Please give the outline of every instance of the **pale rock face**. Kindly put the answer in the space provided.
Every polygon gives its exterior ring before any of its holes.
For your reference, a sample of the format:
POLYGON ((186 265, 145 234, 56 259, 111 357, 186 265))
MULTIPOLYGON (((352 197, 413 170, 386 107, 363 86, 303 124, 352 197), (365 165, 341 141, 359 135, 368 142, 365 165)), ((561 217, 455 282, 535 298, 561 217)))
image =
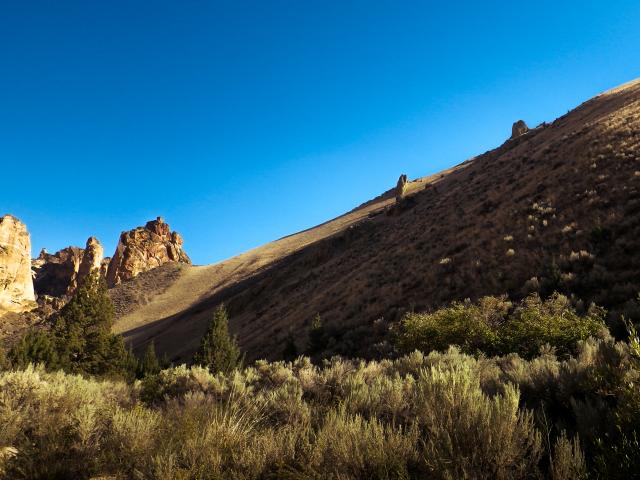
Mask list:
POLYGON ((107 283, 111 287, 130 279, 145 271, 158 267, 169 262, 192 263, 183 249, 183 240, 177 232, 171 232, 169 225, 159 216, 156 220, 150 221, 143 227, 139 227, 121 234, 117 248, 109 264, 107 275, 107 283))
POLYGON ((523 120, 518 120, 513 124, 512 129, 512 134, 511 139, 517 138, 518 137, 528 132, 529 128, 523 120))
POLYGON ((31 273, 31 246, 30 237, 25 225, 16 218, 10 215, 0 216, 0 313, 8 311, 19 312, 32 308, 35 298, 31 273))
POLYGON ((49 254, 43 249, 38 257, 32 263, 35 290, 38 296, 47 296, 56 297, 71 296, 86 277, 94 270, 100 271, 101 264, 103 257, 103 247, 95 237, 91 237, 87 240, 85 249, 77 247, 67 247, 53 254, 49 254))
POLYGON ((104 257, 101 262, 100 265, 100 276, 104 277, 106 279, 109 263, 110 265, 111 257, 104 257))
POLYGON ((406 194, 408 179, 407 181, 407 176, 406 174, 402 174, 399 178, 396 185, 395 194, 396 202, 400 202, 404 197, 406 194))
POLYGON ((104 248, 96 237, 90 237, 87 241, 82 259, 77 275, 77 285, 80 285, 89 274, 94 271, 100 272, 101 268, 101 264, 104 257, 104 248))

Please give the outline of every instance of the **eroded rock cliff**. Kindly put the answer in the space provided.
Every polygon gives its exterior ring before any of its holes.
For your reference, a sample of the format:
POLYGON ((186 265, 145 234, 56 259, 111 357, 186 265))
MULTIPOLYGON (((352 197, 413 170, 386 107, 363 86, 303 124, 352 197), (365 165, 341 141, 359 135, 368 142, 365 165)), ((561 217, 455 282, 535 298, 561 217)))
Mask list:
POLYGON ((89 274, 93 270, 100 270, 104 254, 104 249, 98 240, 94 237, 90 237, 87 241, 84 249, 71 246, 63 249, 53 254, 49 254, 43 249, 40 253, 39 257, 32 262, 35 292, 40 296, 64 297, 72 295, 80 284, 89 274))
POLYGON ((144 227, 139 227, 121 234, 116 250, 109 264, 107 272, 107 283, 111 287, 136 276, 140 273, 152 269, 169 262, 192 263, 184 250, 182 237, 176 232, 171 232, 170 227, 160 216, 156 220, 147 222, 144 227))
POLYGON ((27 310, 33 307, 35 298, 31 273, 31 247, 30 236, 25 225, 19 220, 11 215, 0 216, 0 314, 7 311, 16 312, 27 310))

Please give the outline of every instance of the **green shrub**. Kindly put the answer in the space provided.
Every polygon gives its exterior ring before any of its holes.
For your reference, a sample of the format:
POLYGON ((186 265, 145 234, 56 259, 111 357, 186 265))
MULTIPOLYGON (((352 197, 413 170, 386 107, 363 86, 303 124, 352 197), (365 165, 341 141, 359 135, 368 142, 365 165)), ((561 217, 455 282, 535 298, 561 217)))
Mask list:
POLYGON ((607 336, 607 331, 604 321, 605 311, 596 307, 591 307, 585 316, 579 316, 571 305, 566 296, 555 294, 544 302, 536 295, 527 297, 515 310, 509 317, 500 330, 501 345, 501 353, 516 352, 525 357, 530 358, 538 354, 544 345, 549 345, 554 348, 559 355, 566 356, 577 352, 578 342, 592 336, 596 337, 607 336))
POLYGON ((534 293, 514 308, 505 298, 485 297, 476 302, 455 302, 450 306, 431 313, 409 313, 393 330, 394 343, 400 352, 408 353, 416 349, 426 352, 446 350, 450 345, 456 345, 464 352, 470 354, 504 355, 510 353, 517 353, 527 358, 531 358, 538 354, 543 346, 549 345, 560 355, 567 356, 577 351, 579 341, 591 336, 606 337, 607 331, 604 322, 605 311, 593 306, 585 316, 578 315, 566 297, 556 293, 544 302, 534 293))
POLYGON ((503 300, 485 296, 478 304, 455 302, 449 307, 440 309, 432 313, 409 313, 403 319, 400 327, 397 331, 396 342, 401 351, 408 352, 417 349, 427 352, 434 350, 444 351, 451 345, 456 345, 466 353, 475 354, 479 352, 494 353, 499 347, 499 341, 497 329, 504 319, 504 315, 510 304, 503 300))

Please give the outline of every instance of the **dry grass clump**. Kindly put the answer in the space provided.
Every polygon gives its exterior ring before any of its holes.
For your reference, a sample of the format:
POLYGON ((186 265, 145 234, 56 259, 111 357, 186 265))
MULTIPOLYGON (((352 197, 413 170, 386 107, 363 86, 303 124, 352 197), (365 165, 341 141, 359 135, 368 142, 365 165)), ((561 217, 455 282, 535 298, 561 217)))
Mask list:
MULTIPOLYGON (((129 385, 121 382, 92 380, 59 372, 50 374, 37 367, 0 373, 0 447, 14 453, 1 458, 8 478, 88 478, 96 475, 148 479, 284 478, 492 478, 584 478, 586 469, 610 464, 609 453, 597 443, 606 437, 613 443, 617 431, 631 431, 638 420, 638 393, 624 386, 638 380, 638 370, 628 345, 607 340, 590 340, 581 344, 577 356, 562 361, 549 351, 529 361, 515 355, 491 358, 469 356, 452 347, 443 353, 412 353, 397 359, 367 362, 334 358, 317 367, 304 357, 292 362, 260 362, 242 370, 215 375, 200 367, 177 367, 129 385)), ((501 318, 485 306, 487 323, 501 318)), ((621 456, 632 437, 619 441, 621 456)))

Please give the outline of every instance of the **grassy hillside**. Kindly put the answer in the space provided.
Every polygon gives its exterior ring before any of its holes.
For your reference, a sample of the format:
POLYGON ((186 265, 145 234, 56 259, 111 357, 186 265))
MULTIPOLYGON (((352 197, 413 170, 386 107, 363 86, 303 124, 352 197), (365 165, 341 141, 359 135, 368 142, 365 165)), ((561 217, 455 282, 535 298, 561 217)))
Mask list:
POLYGON ((636 81, 594 98, 550 124, 543 124, 523 135, 442 174, 411 184, 412 195, 399 206, 389 193, 340 218, 212 266, 188 268, 162 292, 127 310, 116 327, 140 349, 153 337, 158 348, 177 360, 189 358, 195 348, 213 308, 223 301, 228 305, 232 328, 249 358, 278 358, 291 331, 300 350, 304 350, 313 318, 318 314, 331 334, 328 352, 352 355, 376 355, 376 344, 385 338, 388 324, 398 322, 406 312, 428 310, 455 300, 507 293, 514 299, 535 291, 545 296, 558 290, 583 301, 585 309, 592 300, 610 310, 609 321, 615 333, 619 332, 619 315, 637 316, 640 309, 636 301, 640 286, 640 124, 640 82, 636 81))

